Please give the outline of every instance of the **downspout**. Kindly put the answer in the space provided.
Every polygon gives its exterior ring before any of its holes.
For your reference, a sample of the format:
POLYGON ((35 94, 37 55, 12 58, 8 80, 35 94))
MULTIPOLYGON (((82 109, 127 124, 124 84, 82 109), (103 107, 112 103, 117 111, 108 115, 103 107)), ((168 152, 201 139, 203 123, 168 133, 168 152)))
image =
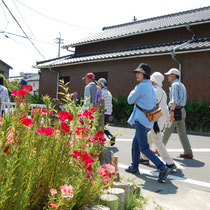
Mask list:
POLYGON ((191 29, 189 24, 187 25, 186 26, 187 30, 192 33, 192 37, 190 41, 189 39, 188 41, 181 44, 173 48, 172 52, 171 53, 172 59, 176 62, 178 63, 179 67, 180 75, 179 79, 181 82, 182 69, 182 65, 180 61, 176 58, 176 50, 185 45, 192 42, 195 38, 195 34, 191 29))

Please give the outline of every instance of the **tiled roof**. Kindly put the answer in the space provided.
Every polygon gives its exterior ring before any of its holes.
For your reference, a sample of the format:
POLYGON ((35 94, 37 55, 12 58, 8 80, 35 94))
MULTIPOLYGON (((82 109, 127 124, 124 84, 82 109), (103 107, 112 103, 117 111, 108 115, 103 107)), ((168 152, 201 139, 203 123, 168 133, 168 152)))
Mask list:
POLYGON ((210 21, 210 6, 208 7, 207 7, 186 11, 172 14, 151 18, 137 21, 119 25, 107 27, 104 27, 101 32, 94 34, 82 39, 72 43, 63 46, 63 48, 73 47, 78 45, 102 41, 130 36, 139 34, 149 32, 168 29, 170 28, 179 27, 183 26, 187 24, 195 24, 199 22, 203 22, 210 21))
POLYGON ((71 55, 60 58, 49 60, 47 61, 37 62, 37 68, 43 68, 52 67, 65 66, 69 65, 74 64, 93 62, 104 61, 112 59, 125 58, 130 58, 138 56, 153 56, 157 54, 161 54, 168 53, 172 52, 173 48, 183 44, 183 45, 176 50, 176 52, 205 49, 210 50, 210 37, 206 38, 196 39, 190 43, 184 44, 187 41, 180 41, 167 43, 163 43, 156 45, 140 46, 142 47, 136 48, 132 48, 118 51, 106 52, 95 54, 89 54, 77 56, 75 55, 71 55))

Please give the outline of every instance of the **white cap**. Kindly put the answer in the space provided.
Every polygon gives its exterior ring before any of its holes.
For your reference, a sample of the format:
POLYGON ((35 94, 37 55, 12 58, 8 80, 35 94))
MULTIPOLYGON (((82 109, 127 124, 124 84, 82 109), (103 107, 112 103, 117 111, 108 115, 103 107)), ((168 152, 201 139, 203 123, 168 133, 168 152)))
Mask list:
POLYGON ((150 76, 150 80, 152 81, 161 87, 162 87, 162 83, 164 79, 164 76, 159 72, 155 72, 150 76))
POLYGON ((168 72, 165 73, 165 75, 175 74, 176 75, 180 76, 180 71, 179 70, 175 68, 171 68, 168 72))

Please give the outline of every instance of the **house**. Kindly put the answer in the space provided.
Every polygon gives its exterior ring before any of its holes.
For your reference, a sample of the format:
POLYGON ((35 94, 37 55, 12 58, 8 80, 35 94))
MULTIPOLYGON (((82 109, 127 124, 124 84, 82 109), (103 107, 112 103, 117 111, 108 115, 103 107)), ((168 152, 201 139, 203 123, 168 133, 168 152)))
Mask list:
MULTIPOLYGON (((79 94, 83 92, 85 85, 81 78, 88 72, 95 72, 96 78, 103 77, 107 79, 109 88, 115 98, 118 93, 127 96, 136 84, 136 80, 132 71, 142 62, 149 64, 152 68, 153 72, 158 71, 162 73, 167 72, 170 68, 174 67, 179 69, 181 73, 181 79, 188 91, 188 101, 196 102, 201 98, 210 104, 210 94, 208 93, 210 78, 210 7, 206 7, 197 9, 166 15, 132 22, 103 28, 100 32, 64 46, 65 49, 75 48, 75 53, 65 56, 45 61, 37 62, 36 67, 41 70, 40 79, 40 95, 48 94, 52 97, 58 97, 58 82, 62 77, 66 82, 70 80, 70 91, 73 92, 77 91, 79 94)), ((163 85, 168 94, 169 85, 167 79, 165 79, 163 85)))
POLYGON ((39 78, 40 80, 39 75, 36 76, 34 76, 27 79, 28 85, 31 85, 33 88, 32 94, 34 94, 34 93, 38 95, 39 93, 39 78))
POLYGON ((5 61, 0 60, 0 73, 6 77, 4 78, 9 78, 9 70, 14 68, 11 67, 11 66, 4 62, 5 61))

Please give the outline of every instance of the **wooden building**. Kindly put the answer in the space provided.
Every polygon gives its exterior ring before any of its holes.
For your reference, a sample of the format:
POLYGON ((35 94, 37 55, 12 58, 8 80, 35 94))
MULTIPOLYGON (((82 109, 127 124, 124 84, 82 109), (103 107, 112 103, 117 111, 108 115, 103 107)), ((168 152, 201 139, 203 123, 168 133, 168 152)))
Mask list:
POLYGON ((14 68, 11 67, 11 66, 4 62, 5 61, 0 60, 0 72, 3 76, 4 74, 4 77, 8 79, 9 77, 9 70, 14 68))
MULTIPOLYGON (((210 104, 210 95, 208 92, 210 81, 210 7, 206 7, 193 10, 151 18, 103 28, 101 32, 92 35, 73 43, 64 46, 64 49, 75 48, 75 53, 70 55, 45 61, 38 62, 36 67, 41 70, 40 77, 40 95, 48 94, 52 97, 57 97, 58 89, 58 80, 62 78, 66 81, 70 81, 70 92, 77 91, 79 94, 83 92, 85 84, 82 78, 87 72, 94 72, 97 78, 103 77, 107 79, 109 88, 114 97, 119 93, 127 96, 136 84, 136 79, 132 71, 142 62, 150 65, 153 72, 158 71, 162 73, 166 72, 173 67, 178 68, 181 72, 181 81, 185 84, 188 94, 188 101, 196 102, 201 98, 210 104)), ((168 92, 169 84, 166 77, 163 84, 165 91, 168 92)))

